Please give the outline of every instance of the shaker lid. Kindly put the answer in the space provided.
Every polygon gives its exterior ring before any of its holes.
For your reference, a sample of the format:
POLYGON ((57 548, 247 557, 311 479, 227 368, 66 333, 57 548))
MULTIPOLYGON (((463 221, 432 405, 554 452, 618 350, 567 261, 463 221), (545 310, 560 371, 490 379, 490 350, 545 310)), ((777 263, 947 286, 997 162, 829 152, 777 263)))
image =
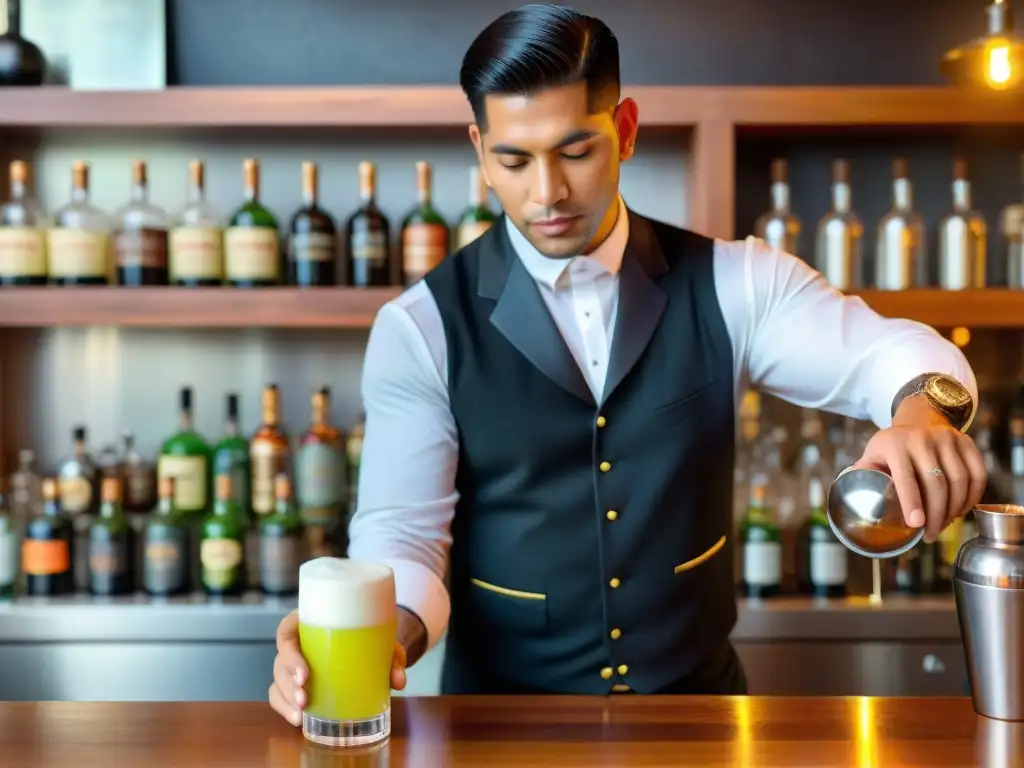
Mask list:
POLYGON ((1024 506, 1012 505, 979 505, 973 509, 979 532, 978 537, 964 544, 957 556, 954 571, 955 578, 969 583, 1006 589, 1024 589, 1024 513, 1024 506))

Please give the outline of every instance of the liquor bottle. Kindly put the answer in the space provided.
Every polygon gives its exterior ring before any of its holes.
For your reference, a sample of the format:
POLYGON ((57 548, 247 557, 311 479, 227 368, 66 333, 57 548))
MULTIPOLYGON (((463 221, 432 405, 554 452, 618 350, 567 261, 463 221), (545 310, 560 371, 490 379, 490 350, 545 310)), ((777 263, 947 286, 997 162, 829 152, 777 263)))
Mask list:
POLYGON ((159 498, 156 508, 146 523, 144 535, 143 560, 143 587, 149 595, 166 597, 186 593, 189 585, 189 530, 179 517, 174 507, 174 479, 167 476, 160 481, 158 491, 159 498))
MULTIPOLYGON (((999 224, 1005 243, 1007 258, 1007 265, 1006 284, 1008 288, 1019 289, 1024 288, 1024 200, 1020 200, 1006 206, 1001 212, 999 224)), ((1024 152, 1019 159, 1020 182, 1024 183, 1024 152)))
POLYGON ((417 204, 404 220, 402 227, 402 260, 405 283, 411 285, 419 280, 442 261, 449 254, 449 227, 432 205, 432 169, 430 164, 420 160, 416 165, 416 180, 417 204))
POLYGON ((63 510, 71 517, 87 514, 91 515, 96 513, 99 507, 100 471, 87 446, 87 429, 83 426, 78 426, 73 429, 72 436, 73 444, 72 453, 60 463, 58 474, 60 486, 60 494, 63 510))
POLYGON ((19 454, 19 465, 17 470, 12 473, 10 480, 11 497, 10 501, 12 513, 19 526, 23 527, 29 518, 38 513, 41 508, 42 496, 42 478, 34 471, 35 452, 29 449, 20 449, 19 454))
POLYGON ((157 475, 159 480, 165 477, 174 477, 175 506, 183 516, 199 517, 206 511, 208 498, 209 470, 209 448, 205 440, 194 431, 192 411, 192 387, 182 387, 180 391, 180 415, 179 430, 163 443, 158 461, 157 475))
POLYGON ((122 436, 124 451, 118 466, 118 473, 124 480, 124 510, 129 513, 145 513, 151 511, 156 502, 157 495, 156 468, 150 463, 144 460, 135 448, 133 434, 125 432, 122 436))
POLYGON ((61 285, 107 285, 110 281, 112 265, 109 252, 109 233, 112 225, 106 214, 89 202, 89 165, 77 160, 72 167, 72 186, 69 203, 54 213, 54 225, 47 233, 47 252, 50 283, 61 285))
POLYGON ((355 422, 348 432, 346 443, 346 451, 348 463, 348 498, 349 516, 354 513, 357 503, 357 495, 363 443, 365 432, 365 413, 360 411, 355 422))
POLYGON ((252 468, 252 489, 251 502, 253 512, 259 516, 270 514, 275 508, 274 485, 276 476, 281 472, 290 473, 291 448, 288 436, 279 425, 280 406, 279 401, 279 391, 276 385, 271 384, 265 387, 262 397, 262 414, 263 422, 252 438, 250 445, 250 456, 252 468))
POLYGON ((742 547, 742 589, 745 596, 761 598, 773 596, 779 593, 782 580, 782 546, 780 529, 774 518, 774 511, 766 507, 768 475, 760 472, 750 483, 750 504, 740 526, 740 539, 742 547))
POLYGON ((52 596, 69 594, 75 591, 75 580, 72 564, 74 545, 74 532, 71 520, 61 509, 58 482, 53 478, 45 478, 42 482, 43 507, 41 512, 33 516, 26 525, 22 549, 22 567, 26 577, 26 593, 31 596, 52 596))
POLYGON ((226 419, 224 436, 216 445, 213 452, 213 471, 215 475, 227 474, 231 477, 234 496, 240 510, 248 518, 250 514, 251 502, 251 464, 249 452, 249 443, 239 431, 238 423, 239 415, 239 395, 230 392, 226 399, 226 419))
POLYGON ((21 36, 21 23, 20 0, 7 0, 0 4, 0 11, 6 7, 5 25, 0 25, 0 29, 6 29, 0 36, 0 86, 41 86, 45 79, 47 64, 44 54, 37 45, 21 36))
POLYGON ((172 284, 186 287, 219 286, 224 280, 224 220, 220 211, 207 202, 205 194, 205 166, 201 160, 192 160, 189 165, 189 184, 188 201, 169 236, 169 276, 172 284))
POLYGON ((13 596, 18 581, 20 570, 20 537, 19 528, 9 506, 10 496, 6 491, 0 493, 0 598, 8 598, 13 596))
POLYGON ((881 290, 902 290, 925 285, 927 270, 924 221, 922 216, 913 210, 912 187, 909 177, 907 160, 898 157, 893 163, 893 207, 878 223, 874 288, 881 290))
POLYGON ((123 485, 119 478, 104 478, 102 485, 102 500, 99 515, 92 523, 90 530, 89 551, 90 589, 92 594, 108 596, 126 594, 133 590, 133 579, 131 554, 134 550, 131 528, 125 516, 122 505, 123 485))
POLYGON ((201 582, 205 593, 215 596, 239 595, 244 591, 245 571, 243 544, 247 523, 234 499, 230 474, 217 474, 215 482, 215 498, 212 512, 204 519, 201 530, 201 582))
POLYGON ((392 262, 390 250, 390 223, 376 204, 376 171, 373 163, 364 160, 358 165, 359 190, 361 205, 349 218, 346 223, 347 260, 346 281, 348 285, 357 287, 386 286, 392 283, 392 262))
POLYGON ((835 287, 843 291, 862 287, 863 279, 862 252, 863 224, 851 207, 850 172, 848 161, 838 158, 832 165, 832 211, 823 216, 818 225, 816 249, 816 267, 825 279, 835 287))
POLYGON ((802 223, 798 216, 791 211, 790 204, 790 188, 788 180, 788 162, 784 159, 774 159, 771 164, 771 209, 759 217, 755 224, 755 236, 763 240, 768 246, 793 255, 799 255, 800 236, 802 231, 802 223))
POLYGON ((347 475, 348 469, 345 443, 340 432, 329 424, 330 390, 326 386, 311 396, 311 426, 300 439, 295 464, 299 515, 305 525, 329 526, 341 519, 346 500, 347 475))
POLYGON ((225 266, 227 281, 232 285, 238 287, 274 286, 281 282, 281 264, 278 222, 272 213, 259 202, 259 165, 255 159, 246 159, 243 164, 244 192, 244 202, 232 217, 224 236, 225 266))
POLYGON ((488 206, 488 196, 489 188, 478 165, 472 165, 469 170, 470 183, 469 198, 469 206, 461 215, 457 229, 455 250, 461 249, 482 235, 497 221, 498 217, 488 206))
POLYGON ((149 202, 147 171, 146 162, 136 160, 132 166, 132 181, 129 202, 114 215, 118 228, 113 237, 114 254, 116 266, 117 284, 125 286, 168 285, 168 233, 169 221, 165 210, 149 202))
POLYGON ((337 230, 334 220, 318 203, 318 169, 316 163, 304 162, 301 167, 303 205, 294 215, 291 221, 287 250, 289 283, 300 287, 331 286, 336 284, 337 256, 337 230))
POLYGON ((805 566, 802 570, 801 591, 817 597, 836 598, 845 596, 848 576, 848 551, 835 535, 830 527, 825 508, 825 486, 820 476, 810 476, 806 485, 808 509, 801 537, 801 547, 805 566))
POLYGON ((261 520, 259 526, 259 581, 262 591, 267 594, 279 596, 292 595, 298 592, 298 571, 302 561, 303 525, 293 505, 291 495, 291 484, 286 474, 280 473, 275 480, 275 510, 261 520))
POLYGON ((986 264, 987 224, 982 213, 972 208, 970 183, 965 160, 958 158, 954 162, 952 187, 953 209, 941 218, 938 226, 939 240, 939 287, 949 290, 958 290, 985 287, 987 281, 986 264))
POLYGON ((45 238, 46 223, 42 210, 29 191, 29 168, 26 162, 17 160, 12 162, 9 169, 10 185, 10 200, 0 207, 0 286, 43 285, 47 282, 47 268, 45 238))

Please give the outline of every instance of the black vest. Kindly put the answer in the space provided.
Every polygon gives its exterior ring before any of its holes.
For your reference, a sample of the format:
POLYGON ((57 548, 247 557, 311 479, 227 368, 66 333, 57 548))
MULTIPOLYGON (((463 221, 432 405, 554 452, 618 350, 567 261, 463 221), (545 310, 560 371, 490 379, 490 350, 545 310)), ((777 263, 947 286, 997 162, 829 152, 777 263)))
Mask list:
POLYGON ((574 694, 604 694, 621 685, 641 693, 654 692, 690 674, 724 645, 735 622, 731 503, 734 454, 734 389, 732 348, 714 287, 713 240, 630 213, 630 237, 621 268, 618 311, 603 402, 596 403, 533 281, 515 253, 502 220, 484 236, 443 262, 425 278, 438 306, 446 333, 450 400, 460 443, 456 507, 450 563, 451 615, 447 659, 509 686, 574 694))

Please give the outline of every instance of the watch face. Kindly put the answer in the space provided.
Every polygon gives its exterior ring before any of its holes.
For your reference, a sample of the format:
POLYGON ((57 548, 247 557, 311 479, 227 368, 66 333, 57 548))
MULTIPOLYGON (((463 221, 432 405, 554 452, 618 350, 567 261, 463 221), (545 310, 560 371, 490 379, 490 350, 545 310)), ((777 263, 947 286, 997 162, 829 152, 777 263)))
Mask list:
POLYGON ((922 392, 934 406, 941 411, 950 424, 959 428, 966 426, 971 417, 973 408, 973 400, 968 390, 961 384, 950 376, 938 375, 931 377, 924 385, 922 392))

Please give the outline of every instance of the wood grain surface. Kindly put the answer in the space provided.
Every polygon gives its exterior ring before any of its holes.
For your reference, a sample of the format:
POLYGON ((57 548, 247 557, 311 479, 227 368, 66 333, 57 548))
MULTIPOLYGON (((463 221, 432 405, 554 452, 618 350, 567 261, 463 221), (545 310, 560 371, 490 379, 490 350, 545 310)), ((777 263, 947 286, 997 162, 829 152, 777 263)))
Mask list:
POLYGON ((642 697, 629 695, 606 698, 556 697, 466 697, 394 698, 392 738, 372 749, 329 750, 312 745, 262 703, 0 703, 0 763, 6 768, 135 768, 229 768, 337 768, 456 767, 489 768, 501 766, 560 767, 759 766, 852 766, 859 768, 910 766, 1024 766, 1024 724, 1000 723, 975 716, 969 699, 763 698, 642 697))

